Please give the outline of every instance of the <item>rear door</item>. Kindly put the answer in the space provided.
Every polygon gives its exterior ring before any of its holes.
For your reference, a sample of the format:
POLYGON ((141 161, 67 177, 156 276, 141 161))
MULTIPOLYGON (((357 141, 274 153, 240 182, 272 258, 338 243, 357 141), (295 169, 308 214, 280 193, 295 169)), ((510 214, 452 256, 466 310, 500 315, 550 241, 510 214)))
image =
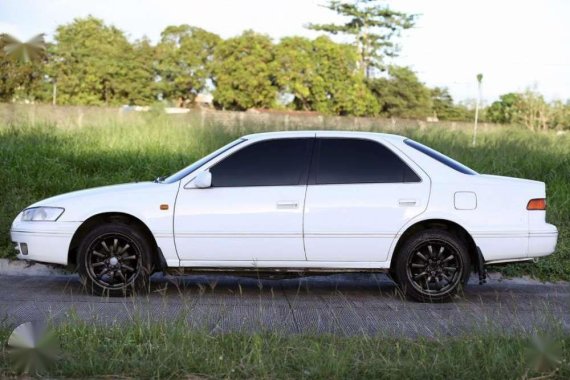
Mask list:
POLYGON ((430 186, 429 178, 413 163, 392 146, 379 140, 356 138, 321 137, 317 138, 305 204, 304 229, 304 238, 307 260, 312 261, 343 262, 363 262, 386 261, 390 247, 398 232, 405 223, 425 210, 429 198, 430 186))

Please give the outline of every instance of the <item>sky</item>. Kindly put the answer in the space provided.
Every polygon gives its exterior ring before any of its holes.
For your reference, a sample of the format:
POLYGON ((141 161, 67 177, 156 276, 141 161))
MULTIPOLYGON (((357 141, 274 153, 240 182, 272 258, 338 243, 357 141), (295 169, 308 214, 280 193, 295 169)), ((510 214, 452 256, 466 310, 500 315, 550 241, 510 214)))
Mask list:
MULTIPOLYGON (((418 15, 416 26, 405 32, 398 41, 401 47, 400 56, 389 62, 410 67, 416 71, 420 79, 429 86, 447 87, 456 101, 470 100, 477 96, 476 74, 483 73, 483 99, 487 104, 495 100, 502 94, 531 88, 541 92, 549 100, 570 98, 570 0, 394 0, 384 2, 394 9, 418 15)), ((0 32, 10 33, 23 41, 39 33, 46 33, 49 40, 58 25, 71 22, 74 18, 92 15, 102 19, 124 31, 131 40, 146 36, 156 42, 160 37, 160 33, 167 25, 190 24, 216 33, 225 38, 236 35, 247 29, 268 34, 276 40, 288 35, 300 35, 312 38, 319 34, 304 27, 309 23, 333 22, 343 20, 323 6, 327 0, 63 0, 0 0, 0 32)))

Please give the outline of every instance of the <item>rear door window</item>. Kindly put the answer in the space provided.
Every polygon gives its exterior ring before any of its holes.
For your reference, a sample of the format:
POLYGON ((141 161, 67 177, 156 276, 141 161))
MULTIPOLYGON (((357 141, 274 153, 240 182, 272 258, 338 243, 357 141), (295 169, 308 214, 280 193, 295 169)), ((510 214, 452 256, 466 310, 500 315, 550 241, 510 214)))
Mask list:
POLYGON ((367 183, 393 183, 420 182, 421 180, 418 176, 400 157, 380 143, 371 140, 350 138, 319 138, 318 143, 318 149, 315 180, 315 184, 344 184, 367 183))

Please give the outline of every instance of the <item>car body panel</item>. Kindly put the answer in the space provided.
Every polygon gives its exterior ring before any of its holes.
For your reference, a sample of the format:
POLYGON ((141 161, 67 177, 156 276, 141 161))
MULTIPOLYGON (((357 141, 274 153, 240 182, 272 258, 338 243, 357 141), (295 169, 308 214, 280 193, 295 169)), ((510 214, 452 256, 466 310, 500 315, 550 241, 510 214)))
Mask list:
MULTIPOLYGON (((387 260, 391 245, 399 230, 407 221, 424 212, 428 205, 431 183, 429 176, 413 161, 399 153, 392 144, 378 134, 361 134, 358 138, 377 142, 398 155, 420 178, 420 182, 390 183, 330 184, 308 184, 304 220, 304 238, 307 260, 326 262, 382 262, 387 260)), ((316 134, 316 138, 337 138, 352 136, 351 133, 334 133, 323 131, 316 134)))
POLYGON ((25 222, 17 215, 11 230, 12 240, 17 243, 26 242, 29 246, 28 256, 20 254, 19 258, 66 265, 72 237, 83 222, 95 216, 106 213, 119 213, 129 215, 143 222, 151 232, 169 267, 229 267, 352 269, 362 268, 377 269, 389 268, 397 245, 406 230, 418 223, 433 220, 450 221, 464 228, 481 250, 486 262, 515 261, 548 255, 554 251, 557 239, 557 228, 545 222, 545 211, 528 211, 525 206, 531 198, 545 198, 545 186, 542 182, 487 175, 469 175, 458 172, 405 144, 405 137, 378 133, 319 131, 304 131, 255 134, 243 137, 247 141, 230 149, 175 183, 156 183, 148 182, 104 187, 74 192, 42 200, 30 206, 64 207, 65 211, 56 222, 25 222), (198 189, 191 183, 197 174, 249 144, 262 140, 289 137, 340 137, 378 140, 397 154, 423 179, 421 183, 387 184, 262 187, 233 189, 228 195, 228 189, 216 188, 198 189), (296 208, 277 208, 279 203, 298 203, 296 208), (416 205, 398 205, 400 200, 417 200, 416 205))
POLYGON ((180 260, 219 261, 246 259, 252 261, 306 260, 302 239, 303 229, 303 211, 306 185, 298 186, 238 187, 200 189, 192 188, 181 189, 176 204, 176 215, 174 223, 176 245, 180 260))
MULTIPOLYGON (((29 207, 45 206, 62 207, 66 210, 56 222, 22 222, 18 216, 12 226, 12 241, 19 242, 24 241, 21 236, 15 236, 13 232, 24 228, 28 230, 40 230, 45 223, 59 229, 59 225, 67 225, 75 227, 68 230, 68 244, 55 254, 48 256, 44 253, 40 254, 44 262, 52 262, 60 264, 67 264, 67 255, 73 235, 82 223, 90 218, 101 214, 114 213, 129 215, 145 223, 152 233, 166 260, 169 265, 178 266, 179 260, 174 244, 172 224, 175 200, 180 183, 168 184, 162 184, 150 182, 141 182, 121 185, 108 186, 73 192, 49 198, 33 204, 29 207), (165 204, 169 206, 167 210, 161 210, 160 204, 165 204)), ((44 241, 49 245, 50 236, 44 236, 44 241)), ((56 244, 62 244, 61 238, 58 236, 56 244)), ((35 254, 35 250, 30 250, 30 255, 35 254)))

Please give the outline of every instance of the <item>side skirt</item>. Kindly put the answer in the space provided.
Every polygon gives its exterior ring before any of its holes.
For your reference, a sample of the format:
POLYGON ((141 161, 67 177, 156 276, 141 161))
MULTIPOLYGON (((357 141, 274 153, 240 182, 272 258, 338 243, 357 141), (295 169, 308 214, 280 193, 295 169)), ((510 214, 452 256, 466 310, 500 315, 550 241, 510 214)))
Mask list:
POLYGON ((222 268, 216 267, 182 267, 180 268, 169 268, 164 272, 172 275, 205 274, 218 275, 223 274, 237 276, 274 279, 285 278, 291 278, 308 276, 329 275, 347 273, 388 273, 388 268, 358 268, 353 269, 347 268, 338 269, 330 268, 258 268, 226 267, 222 268))

